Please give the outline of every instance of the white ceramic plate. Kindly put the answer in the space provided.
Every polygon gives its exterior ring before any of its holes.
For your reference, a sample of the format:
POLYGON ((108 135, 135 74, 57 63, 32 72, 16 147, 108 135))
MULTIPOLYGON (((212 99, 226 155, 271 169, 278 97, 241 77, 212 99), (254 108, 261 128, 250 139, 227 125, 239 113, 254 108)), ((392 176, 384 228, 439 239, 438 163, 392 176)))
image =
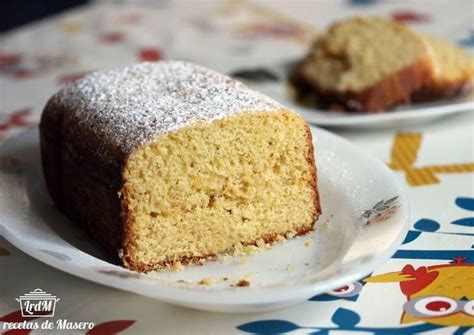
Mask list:
POLYGON ((402 106, 383 113, 377 113, 367 114, 352 112, 345 112, 335 113, 330 111, 313 108, 309 108, 301 105, 296 102, 289 96, 285 82, 277 82, 279 83, 249 84, 255 89, 275 99, 285 106, 293 109, 299 113, 309 122, 315 125, 327 127, 344 127, 361 128, 384 127, 392 127, 410 125, 417 123, 425 122, 457 113, 474 111, 474 93, 472 92, 457 98, 441 100, 431 103, 402 106))
POLYGON ((52 204, 45 188, 40 165, 38 131, 33 129, 6 143, 0 150, 0 233, 15 246, 33 257, 60 270, 88 280, 176 304, 204 310, 227 312, 247 312, 271 310, 301 302, 315 295, 335 289, 365 276, 381 265, 393 254, 404 238, 409 226, 409 206, 405 191, 394 175, 385 165, 370 157, 346 141, 322 129, 313 128, 319 183, 323 214, 316 224, 316 233, 284 242, 255 255, 243 256, 208 263, 203 266, 190 266, 179 272, 165 272, 150 274, 142 274, 130 271, 111 263, 102 250, 84 234, 80 228, 61 215, 52 204), (198 285, 199 280, 207 277, 213 278, 215 282, 210 286, 198 285), (234 283, 244 278, 250 282, 250 287, 235 287, 234 283))

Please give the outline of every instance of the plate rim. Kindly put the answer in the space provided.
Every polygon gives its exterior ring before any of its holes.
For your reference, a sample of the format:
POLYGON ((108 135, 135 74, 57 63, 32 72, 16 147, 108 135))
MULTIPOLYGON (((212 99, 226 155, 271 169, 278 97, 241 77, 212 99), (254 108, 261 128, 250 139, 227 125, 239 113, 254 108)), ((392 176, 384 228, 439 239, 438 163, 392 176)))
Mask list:
POLYGON ((321 126, 352 126, 354 127, 369 126, 385 122, 396 122, 400 120, 407 121, 418 119, 427 119, 472 111, 474 111, 474 101, 463 101, 465 102, 437 105, 422 105, 418 108, 411 108, 386 112, 361 114, 348 115, 341 117, 328 118, 320 119, 316 114, 309 119, 306 115, 310 113, 329 113, 329 111, 314 109, 316 110, 307 109, 303 107, 298 107, 297 111, 309 122, 321 126))
POLYGON ((269 96, 279 102, 283 105, 297 112, 303 116, 305 120, 313 125, 323 127, 361 128, 392 123, 403 122, 418 120, 427 120, 439 117, 460 113, 469 112, 474 112, 474 86, 469 92, 457 97, 440 99, 441 100, 413 104, 399 105, 396 110, 364 113, 358 112, 345 112, 341 115, 335 115, 329 110, 308 107, 300 104, 291 97, 286 91, 286 81, 275 83, 253 83, 252 88, 269 96), (281 91, 283 85, 283 94, 281 91))

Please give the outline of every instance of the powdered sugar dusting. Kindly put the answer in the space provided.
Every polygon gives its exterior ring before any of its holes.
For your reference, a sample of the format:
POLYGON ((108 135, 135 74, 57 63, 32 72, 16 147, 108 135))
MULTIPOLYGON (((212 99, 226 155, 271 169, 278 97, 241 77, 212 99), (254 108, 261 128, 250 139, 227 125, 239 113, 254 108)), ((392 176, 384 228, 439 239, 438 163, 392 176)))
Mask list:
POLYGON ((138 145, 148 142, 160 135, 202 121, 209 122, 239 113, 261 111, 269 112, 284 108, 271 99, 226 76, 193 64, 179 61, 163 61, 152 63, 142 63, 122 68, 97 72, 69 85, 55 95, 52 102, 75 114, 74 118, 80 122, 81 126, 94 132, 101 138, 105 138, 114 146, 120 147, 128 153, 138 145))

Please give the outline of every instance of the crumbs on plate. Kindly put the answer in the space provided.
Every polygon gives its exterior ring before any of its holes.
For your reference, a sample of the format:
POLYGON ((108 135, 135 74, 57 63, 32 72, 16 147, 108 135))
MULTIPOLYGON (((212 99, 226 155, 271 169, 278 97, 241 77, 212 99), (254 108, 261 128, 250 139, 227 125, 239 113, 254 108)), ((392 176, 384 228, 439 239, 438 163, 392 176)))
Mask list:
POLYGON ((325 221, 322 226, 323 230, 327 230, 328 229, 331 222, 329 219, 325 221))
POLYGON ((240 264, 247 264, 249 261, 250 260, 246 257, 242 257, 239 261, 240 264))
POLYGON ((241 287, 248 287, 250 286, 250 282, 248 280, 243 279, 239 280, 235 285, 232 286, 241 287))
POLYGON ((206 277, 206 278, 201 279, 198 284, 201 285, 205 285, 209 286, 214 284, 214 279, 210 277, 206 277))
POLYGON ((172 270, 176 272, 182 271, 184 268, 181 262, 174 262, 172 266, 172 270))

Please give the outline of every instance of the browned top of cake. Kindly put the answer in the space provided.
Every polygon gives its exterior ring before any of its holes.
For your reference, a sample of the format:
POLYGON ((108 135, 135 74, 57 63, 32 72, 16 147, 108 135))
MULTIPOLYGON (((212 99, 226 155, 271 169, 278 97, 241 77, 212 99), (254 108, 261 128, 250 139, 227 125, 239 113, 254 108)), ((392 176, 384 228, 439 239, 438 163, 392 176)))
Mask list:
MULTIPOLYGON (((271 99, 224 75, 190 63, 178 61, 161 61, 136 64, 126 67, 92 73, 62 89, 52 97, 45 111, 53 118, 55 113, 62 113, 64 118, 76 121, 62 123, 81 128, 81 133, 100 139, 97 143, 97 150, 105 155, 109 149, 116 150, 118 149, 127 154, 139 145, 152 140, 161 134, 176 130, 200 121, 209 122, 242 112, 273 111, 284 108, 271 99)), ((74 132, 74 129, 65 129, 69 132, 74 132)))

